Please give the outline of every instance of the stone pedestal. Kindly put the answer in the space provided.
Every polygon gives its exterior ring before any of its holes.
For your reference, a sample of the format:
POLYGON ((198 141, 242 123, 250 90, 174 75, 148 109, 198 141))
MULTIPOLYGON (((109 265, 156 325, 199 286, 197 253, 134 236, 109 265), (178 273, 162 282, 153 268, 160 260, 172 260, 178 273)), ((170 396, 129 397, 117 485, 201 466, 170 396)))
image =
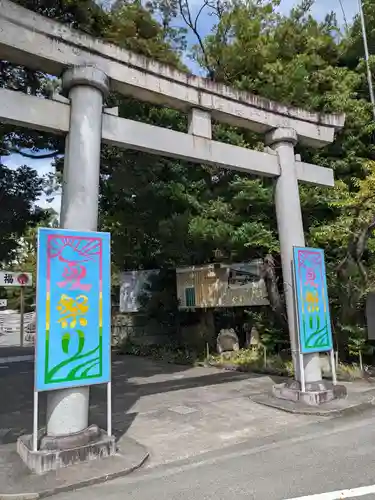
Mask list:
POLYGON ((106 435, 108 434, 96 426, 91 426, 81 432, 65 436, 57 436, 53 437, 47 436, 41 431, 38 441, 38 450, 33 452, 32 443, 32 435, 24 435, 19 437, 17 443, 17 449, 18 453, 28 468, 33 472, 39 475, 65 467, 93 460, 105 458, 115 455, 117 451, 115 437, 106 435))
MULTIPOLYGON (((24 463, 13 444, 2 446, 0 452, 0 500, 35 500, 45 498, 60 493, 66 493, 70 491, 76 491, 81 488, 103 483, 122 477, 134 471, 143 465, 149 456, 146 447, 123 434, 116 442, 116 453, 101 460, 90 460, 54 470, 42 474, 30 473, 30 469, 24 463)), ((30 448, 25 450, 23 443, 18 443, 21 454, 29 452, 30 448)))
POLYGON ((288 381, 284 383, 274 385, 272 389, 272 394, 277 398, 297 402, 302 402, 310 406, 317 406, 331 401, 335 399, 345 398, 347 394, 347 390, 345 386, 341 385, 334 385, 330 382, 326 381, 322 381, 314 383, 310 383, 306 384, 306 391, 302 393, 300 383, 295 380, 291 381, 288 381))

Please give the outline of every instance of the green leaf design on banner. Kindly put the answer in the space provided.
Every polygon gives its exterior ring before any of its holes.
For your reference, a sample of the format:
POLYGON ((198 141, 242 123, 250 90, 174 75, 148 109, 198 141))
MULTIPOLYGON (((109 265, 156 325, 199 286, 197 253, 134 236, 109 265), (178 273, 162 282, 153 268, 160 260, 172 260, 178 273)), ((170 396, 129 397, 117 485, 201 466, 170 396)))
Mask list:
POLYGON ((70 337, 70 333, 65 333, 62 337, 61 341, 61 345, 62 349, 65 354, 68 354, 69 350, 70 337))
MULTIPOLYGON (((77 373, 83 368, 85 368, 88 364, 88 369, 90 370, 93 366, 94 365, 98 363, 100 359, 101 358, 97 357, 93 359, 91 359, 77 366, 69 372, 67 376, 67 380, 73 380, 77 377, 77 373)), ((82 376, 86 373, 84 372, 83 372, 81 376, 82 376)))
MULTIPOLYGON (((56 374, 63 368, 76 361, 80 359, 84 359, 89 357, 96 353, 99 350, 100 346, 99 344, 97 347, 83 354, 79 354, 78 352, 73 356, 63 361, 51 369, 48 373, 47 378, 47 382, 49 383, 53 383, 53 379, 56 374)), ((64 377, 66 380, 68 379, 64 377)))

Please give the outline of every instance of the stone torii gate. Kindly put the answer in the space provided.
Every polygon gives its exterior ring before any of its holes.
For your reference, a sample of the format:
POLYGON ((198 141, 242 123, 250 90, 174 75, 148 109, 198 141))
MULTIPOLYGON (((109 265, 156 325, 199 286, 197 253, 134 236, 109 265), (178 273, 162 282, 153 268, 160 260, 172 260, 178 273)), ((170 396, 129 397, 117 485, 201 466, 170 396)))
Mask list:
MULTIPOLYGON (((295 319, 295 308, 292 284, 292 260, 293 246, 305 246, 299 194, 298 181, 323 186, 334 186, 333 170, 301 162, 293 151, 297 142, 318 148, 333 142, 335 133, 344 126, 345 115, 313 113, 283 105, 200 78, 182 73, 164 65, 88 36, 23 8, 7 0, 0 0, 0 58, 62 78, 62 86, 66 97, 58 96, 48 100, 0 88, 0 119, 4 122, 66 136, 61 223, 61 227, 82 230, 97 230, 100 154, 101 142, 108 144, 230 169, 275 178, 275 202, 280 243, 289 330, 297 381, 304 369, 307 392, 324 390, 318 354, 304 355, 304 367, 298 367, 298 342, 295 319), (184 111, 190 116, 187 133, 178 132, 118 117, 115 110, 103 108, 104 99, 109 91, 115 91, 138 99, 184 111), (268 148, 261 152, 213 141, 211 131, 211 119, 264 134, 268 148)), ((47 434, 51 437, 83 432, 88 426, 89 387, 52 391, 48 394, 47 417, 47 434)))

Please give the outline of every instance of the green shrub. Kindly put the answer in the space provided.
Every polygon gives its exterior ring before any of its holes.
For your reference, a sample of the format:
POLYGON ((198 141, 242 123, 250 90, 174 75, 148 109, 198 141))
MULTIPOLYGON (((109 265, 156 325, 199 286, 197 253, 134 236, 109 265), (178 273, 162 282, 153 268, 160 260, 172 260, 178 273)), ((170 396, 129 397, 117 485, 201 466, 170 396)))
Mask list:
MULTIPOLYGON (((210 356, 209 361, 212 364, 224 366, 231 366, 238 367, 241 371, 245 371, 275 375, 293 377, 294 373, 293 363, 291 359, 285 359, 280 355, 271 355, 265 357, 261 348, 259 349, 243 349, 239 351, 218 356, 210 356)), ((337 379, 345 381, 358 380, 363 378, 363 372, 361 368, 357 363, 349 364, 339 363, 337 370, 337 379)))
POLYGON ((211 364, 222 365, 232 365, 239 368, 241 371, 245 371, 261 373, 265 373, 282 376, 294 376, 293 364, 291 360, 285 360, 279 355, 275 355, 265 356, 262 348, 257 349, 242 349, 236 352, 219 356, 212 356, 208 359, 211 364))
POLYGON ((339 364, 336 370, 337 372, 337 378, 340 380, 347 381, 358 380, 363 378, 363 371, 359 365, 355 363, 351 364, 349 364, 339 363, 339 364))
POLYGON ((198 357, 196 353, 180 347, 176 347, 174 344, 160 346, 156 345, 144 345, 132 342, 129 338, 120 345, 119 351, 121 354, 125 354, 151 358, 169 363, 188 365, 192 365, 196 362, 198 357))

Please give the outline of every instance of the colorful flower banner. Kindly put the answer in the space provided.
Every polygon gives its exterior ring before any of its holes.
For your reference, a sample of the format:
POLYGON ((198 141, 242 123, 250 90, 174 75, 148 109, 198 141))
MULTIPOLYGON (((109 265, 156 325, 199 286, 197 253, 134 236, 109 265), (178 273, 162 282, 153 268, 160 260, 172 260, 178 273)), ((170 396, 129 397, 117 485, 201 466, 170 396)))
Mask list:
POLYGON ((324 255, 323 250, 319 249, 300 247, 294 247, 294 268, 298 319, 300 346, 301 353, 308 353, 326 351, 330 351, 333 347, 328 299, 324 255))
POLYGON ((106 383, 110 381, 110 233, 84 232, 61 229, 39 229, 38 240, 37 293, 37 323, 35 377, 35 390, 42 391, 96 384, 106 383))

